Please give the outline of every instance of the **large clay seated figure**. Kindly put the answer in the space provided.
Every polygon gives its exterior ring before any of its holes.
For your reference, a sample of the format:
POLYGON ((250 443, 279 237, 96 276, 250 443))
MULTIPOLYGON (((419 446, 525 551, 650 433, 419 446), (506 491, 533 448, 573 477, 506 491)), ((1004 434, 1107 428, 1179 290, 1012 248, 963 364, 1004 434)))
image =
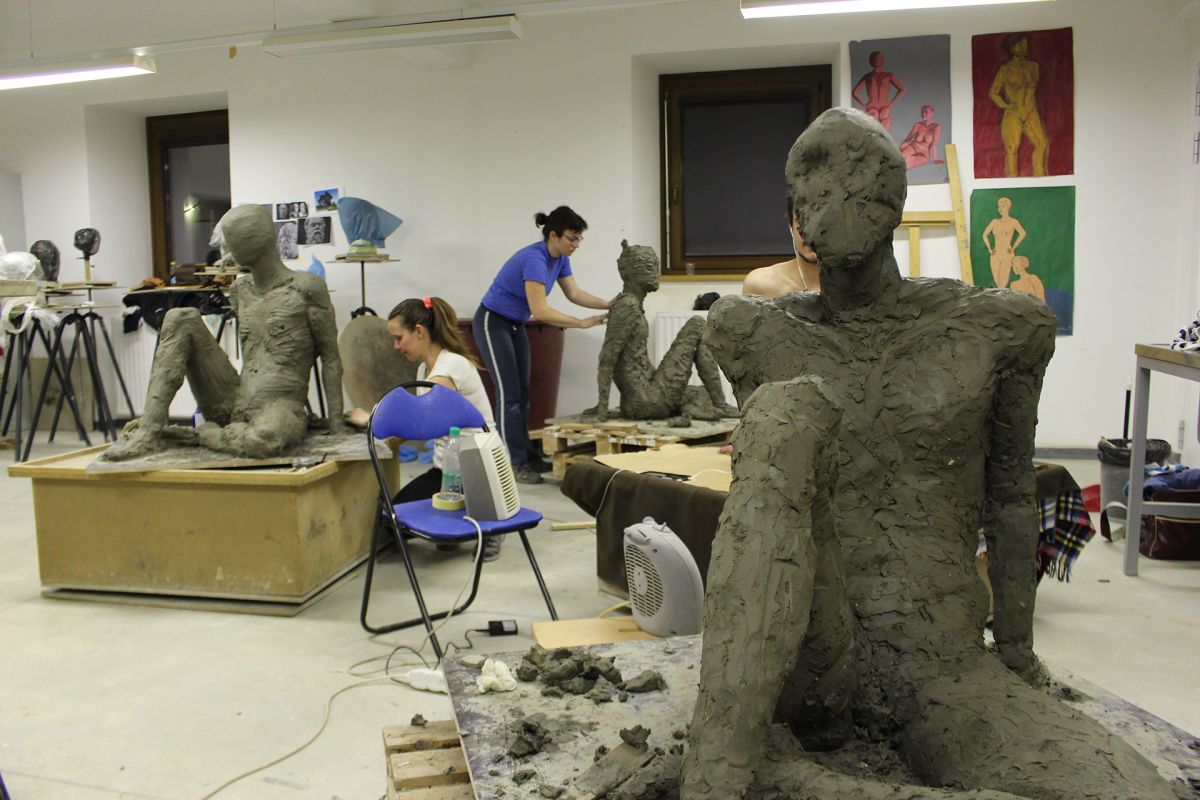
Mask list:
POLYGON ((726 403, 718 366, 702 340, 705 325, 702 317, 689 318, 656 368, 651 363, 648 353, 649 329, 643 305, 646 295, 659 289, 659 261, 652 248, 622 241, 622 252, 618 260, 618 269, 623 282, 623 290, 615 299, 608 313, 605 337, 600 356, 598 378, 598 405, 583 412, 583 418, 603 420, 615 415, 609 407, 610 390, 614 381, 620 393, 620 414, 623 418, 639 420, 664 420, 672 424, 685 425, 692 419, 712 420, 739 415, 738 409, 726 403), (703 383, 703 388, 688 386, 694 365, 703 383))
POLYGON ((682 771, 682 798, 750 797, 877 800, 884 798, 1170 798, 1176 796, 1150 763, 1095 722, 1050 695, 1032 648, 1037 520, 1031 459, 1042 376, 1054 347, 1055 319, 1046 306, 1025 293, 971 287, 948 279, 901 279, 893 256, 892 233, 899 223, 906 195, 905 161, 881 125, 858 112, 835 108, 819 117, 793 146, 786 175, 804 238, 818 255, 822 291, 776 298, 726 297, 713 306, 705 339, 743 404, 744 418, 734 440, 734 480, 723 514, 708 576, 700 691, 682 771), (985 646, 983 630, 989 604, 973 563, 980 527, 985 531, 995 600, 995 648, 985 646), (835 758, 839 748, 859 748, 904 767, 907 786, 864 773, 862 761, 835 758))
POLYGON ((245 273, 231 287, 229 298, 236 314, 244 367, 239 375, 195 308, 172 309, 164 316, 143 414, 104 455, 111 461, 141 456, 175 444, 196 444, 221 452, 254 458, 274 457, 296 446, 307 434, 311 423, 306 406, 310 373, 318 356, 328 409, 328 431, 342 431, 342 372, 333 307, 323 280, 309 273, 292 271, 283 265, 276 250, 276 235, 269 211, 256 204, 234 207, 218 223, 226 247, 245 273), (186 377, 206 422, 196 430, 168 425, 169 406, 186 377))

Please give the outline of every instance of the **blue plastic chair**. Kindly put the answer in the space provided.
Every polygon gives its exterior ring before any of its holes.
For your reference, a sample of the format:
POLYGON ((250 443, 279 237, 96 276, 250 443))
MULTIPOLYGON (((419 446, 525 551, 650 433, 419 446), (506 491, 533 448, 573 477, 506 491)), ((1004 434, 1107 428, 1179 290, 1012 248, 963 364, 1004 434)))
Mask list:
MULTIPOLYGON (((424 623, 437 658, 442 659, 442 649, 433 631, 433 622, 460 613, 470 606, 477 594, 483 562, 477 557, 470 596, 453 611, 430 614, 420 587, 406 539, 410 535, 437 543, 451 543, 478 540, 478 533, 464 511, 435 510, 430 499, 394 505, 379 457, 375 453, 374 440, 392 437, 411 440, 427 440, 447 435, 451 427, 487 429, 483 417, 462 395, 444 386, 422 381, 403 383, 389 391, 373 409, 367 427, 368 448, 380 491, 377 523, 372 533, 360 617, 361 627, 375 635, 424 623), (371 626, 367 620, 371 586, 381 538, 391 535, 402 556, 420 613, 418 617, 382 626, 371 626), (425 386, 430 390, 419 397, 408 390, 425 386)), ((526 534, 527 530, 537 526, 542 518, 541 513, 522 507, 514 517, 500 521, 477 521, 484 537, 518 533, 552 619, 559 619, 526 534)))

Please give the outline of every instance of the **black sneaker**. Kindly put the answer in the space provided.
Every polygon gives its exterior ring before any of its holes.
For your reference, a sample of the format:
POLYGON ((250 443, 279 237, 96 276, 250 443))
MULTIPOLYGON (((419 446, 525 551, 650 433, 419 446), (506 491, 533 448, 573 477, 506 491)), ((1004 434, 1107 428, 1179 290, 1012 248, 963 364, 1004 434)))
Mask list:
POLYGON ((522 464, 514 466, 514 478, 518 483, 527 484, 538 484, 543 483, 543 479, 536 469, 527 464, 522 464))
POLYGON ((499 558, 503 539, 503 536, 491 536, 484 539, 482 560, 486 562, 494 561, 499 558))
POLYGON ((553 465, 548 461, 542 458, 537 458, 526 462, 527 465, 535 471, 539 473, 551 472, 553 469, 553 465))

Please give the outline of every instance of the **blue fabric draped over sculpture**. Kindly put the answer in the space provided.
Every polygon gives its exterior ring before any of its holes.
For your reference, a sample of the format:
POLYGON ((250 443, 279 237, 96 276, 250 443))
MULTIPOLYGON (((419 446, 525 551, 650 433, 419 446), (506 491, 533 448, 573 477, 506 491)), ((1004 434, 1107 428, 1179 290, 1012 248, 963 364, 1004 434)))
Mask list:
POLYGON ((376 247, 384 246, 386 238, 402 224, 403 220, 387 211, 361 198, 345 197, 340 200, 338 207, 340 221, 348 241, 367 240, 376 247))

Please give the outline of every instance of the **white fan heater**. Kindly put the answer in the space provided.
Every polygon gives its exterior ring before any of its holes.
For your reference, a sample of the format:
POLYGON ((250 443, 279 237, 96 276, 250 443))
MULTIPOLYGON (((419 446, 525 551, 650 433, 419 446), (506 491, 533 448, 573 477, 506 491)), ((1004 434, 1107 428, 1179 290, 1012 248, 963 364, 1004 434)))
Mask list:
POLYGON ((464 434, 460 439, 460 466, 467 514, 477 520, 497 521, 512 518, 520 509, 520 499, 515 478, 505 444, 495 431, 464 434))
POLYGON ((659 636, 671 636, 695 634, 701 632, 704 593, 702 580, 695 560, 682 541, 667 525, 658 523, 651 517, 624 529, 624 553, 630 601, 635 623, 644 631, 659 636))

